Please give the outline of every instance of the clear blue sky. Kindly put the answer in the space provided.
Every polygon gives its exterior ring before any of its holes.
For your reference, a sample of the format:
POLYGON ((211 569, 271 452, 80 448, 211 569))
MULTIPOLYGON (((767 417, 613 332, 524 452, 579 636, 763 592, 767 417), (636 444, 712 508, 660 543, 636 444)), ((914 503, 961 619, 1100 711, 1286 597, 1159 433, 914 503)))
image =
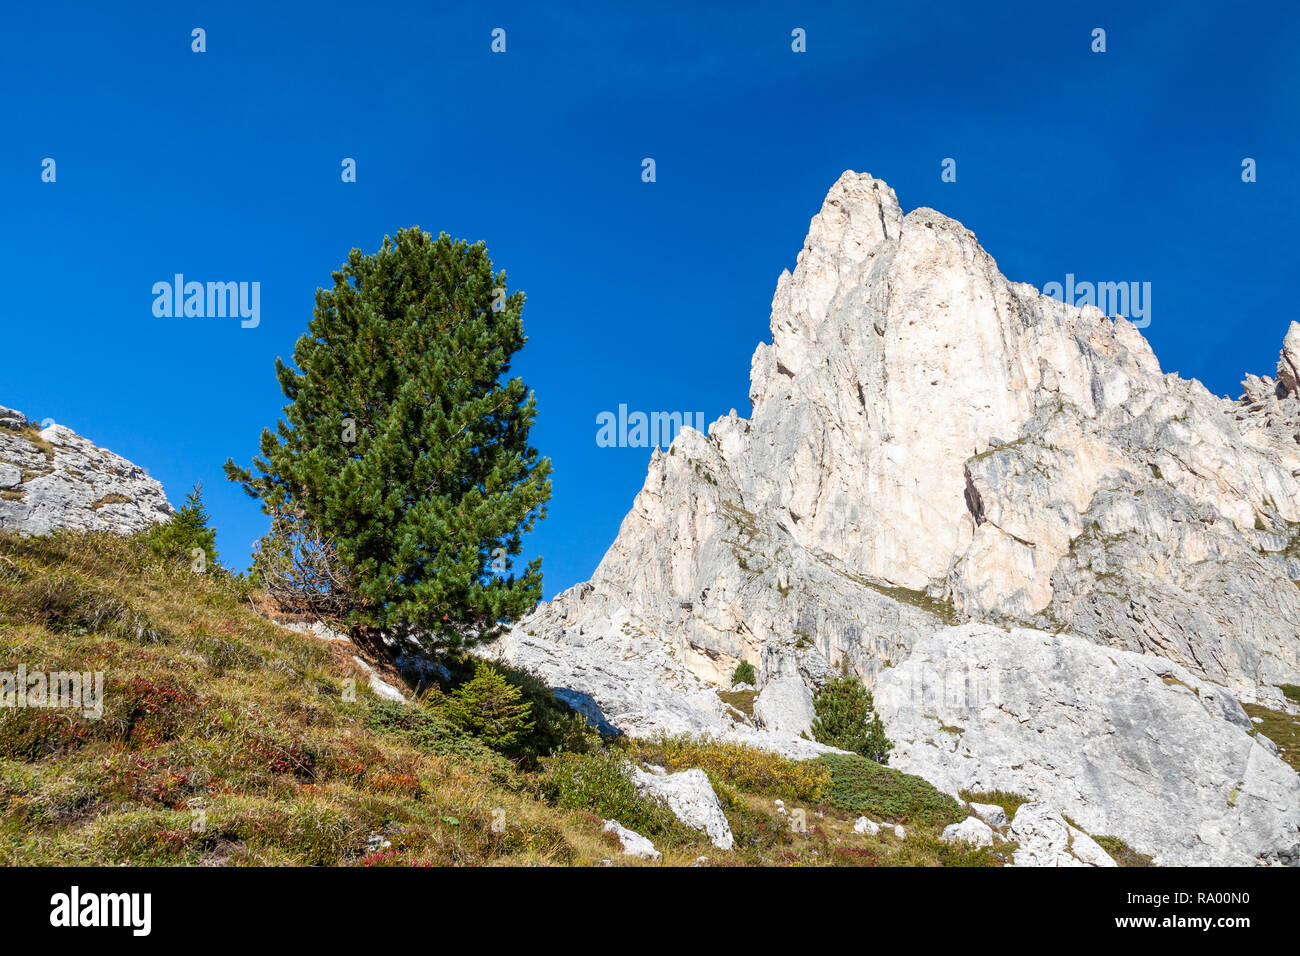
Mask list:
POLYGON ((494 260, 529 297, 523 316, 531 340, 515 366, 539 395, 535 444, 554 461, 554 499, 528 550, 544 555, 547 597, 590 576, 643 481, 649 450, 596 447, 596 413, 629 408, 746 413, 750 354, 767 335, 771 295, 830 184, 848 167, 886 178, 906 209, 931 205, 970 226, 1009 277, 1038 285, 1065 277, 1152 282, 1151 340, 1164 367, 1236 397, 1243 370, 1271 373, 1294 306, 1300 209, 1297 17, 1293 4, 1115 3, 793 3, 507 4, 425 3, 6 4, 0 19, 0 249, 4 280, 0 403, 65 424, 149 469, 176 502, 201 478, 227 563, 242 568, 266 518, 219 470, 227 455, 246 463, 282 405, 272 362, 290 354, 311 313, 314 291, 354 246, 367 251, 407 224, 487 243, 494 260), (151 286, 179 272, 200 281, 260 281, 261 326, 242 330, 235 319, 155 319, 151 286), (340 182, 342 158, 358 160, 358 183, 340 182), (958 160, 958 182, 940 182, 942 158, 958 160), (1107 29, 1107 53, 1090 52, 1092 28, 1107 29), (1242 158, 1258 161, 1258 183, 1241 182, 1242 158), (190 52, 193 27, 207 30, 207 53, 190 52), (489 51, 494 27, 506 29, 507 53, 489 51), (658 182, 641 182, 642 158, 656 159, 658 182), (793 28, 807 30, 807 53, 790 51, 793 28), (57 182, 41 183, 43 158, 57 160, 57 182))

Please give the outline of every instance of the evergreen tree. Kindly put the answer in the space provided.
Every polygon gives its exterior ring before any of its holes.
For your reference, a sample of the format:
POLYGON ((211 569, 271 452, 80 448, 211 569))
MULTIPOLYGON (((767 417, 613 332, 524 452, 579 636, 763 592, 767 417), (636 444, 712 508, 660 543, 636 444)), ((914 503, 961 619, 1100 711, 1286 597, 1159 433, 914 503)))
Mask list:
POLYGON ((187 560, 192 562, 196 560, 195 549, 203 551, 201 566, 205 569, 219 567, 219 557, 215 547, 216 530, 209 527, 209 517, 202 499, 202 483, 198 482, 187 495, 185 502, 166 523, 153 526, 146 534, 146 540, 151 550, 159 557, 167 561, 187 560))
POLYGON ((349 619, 357 636, 379 632, 416 637, 428 646, 453 646, 496 637, 503 624, 530 609, 541 596, 540 560, 532 561, 520 575, 509 573, 509 559, 522 551, 522 537, 544 513, 550 494, 550 463, 527 444, 536 404, 520 378, 505 379, 514 354, 524 345, 522 291, 505 296, 506 273, 495 274, 484 245, 431 236, 414 226, 387 238, 374 256, 353 250, 327 290, 317 290, 314 315, 294 351, 294 369, 277 359, 276 374, 288 404, 275 432, 263 431, 255 473, 226 462, 227 475, 264 502, 265 510, 329 549, 340 567, 325 576, 347 581, 349 619))
POLYGON ((757 676, 753 665, 747 661, 741 660, 734 670, 731 680, 732 685, 742 684, 755 685, 757 682, 757 676))
POLYGON ((535 723, 531 718, 531 703, 523 699, 523 689, 509 681, 487 662, 479 661, 475 676, 451 693, 448 704, 448 715, 466 730, 476 736, 488 746, 502 752, 509 752, 534 729, 535 723))
POLYGON ((811 728, 814 739, 818 742, 860 754, 881 764, 886 764, 893 744, 886 736, 882 722, 874 710, 873 696, 856 677, 846 674, 827 681, 813 699, 815 715, 811 728))

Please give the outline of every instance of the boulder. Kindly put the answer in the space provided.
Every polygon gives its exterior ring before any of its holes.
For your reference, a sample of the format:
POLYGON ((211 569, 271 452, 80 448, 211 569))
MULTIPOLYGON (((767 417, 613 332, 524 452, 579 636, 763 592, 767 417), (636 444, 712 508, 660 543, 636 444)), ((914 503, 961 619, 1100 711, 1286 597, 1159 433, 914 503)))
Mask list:
POLYGON ((854 832, 871 836, 875 836, 879 834, 880 830, 880 826, 875 822, 865 816, 857 817, 854 826, 854 832))
POLYGON ((762 729, 794 736, 810 734, 812 722, 815 716, 812 693, 802 680, 795 678, 784 678, 767 683, 754 701, 753 714, 756 725, 762 729))
POLYGON ((999 828, 1005 826, 1007 822, 1006 812, 1002 807, 994 804, 985 804, 972 802, 968 805, 973 814, 991 827, 999 828))
POLYGON ((614 834, 618 840, 624 854, 633 857, 652 860, 657 862, 662 860, 662 854, 656 849, 651 841, 638 833, 622 826, 616 820, 605 820, 604 825, 604 832, 614 834))
POLYGON ((1059 812, 1042 803, 1029 803, 1019 806, 1009 831, 1009 837, 1019 845, 1013 856, 1014 866, 1062 867, 1069 866, 1113 867, 1117 865, 1091 837, 1069 824, 1059 812))
POLYGON ((990 826, 979 818, 972 816, 959 823, 946 826, 941 835, 941 841, 948 843, 965 843, 975 847, 987 847, 993 845, 993 832, 990 826))
POLYGON ((733 834, 721 805, 704 771, 693 769, 672 773, 657 774, 633 768, 631 777, 639 792, 644 795, 662 799, 670 808, 678 819, 688 826, 706 833, 715 847, 724 850, 731 850, 734 844, 733 834))

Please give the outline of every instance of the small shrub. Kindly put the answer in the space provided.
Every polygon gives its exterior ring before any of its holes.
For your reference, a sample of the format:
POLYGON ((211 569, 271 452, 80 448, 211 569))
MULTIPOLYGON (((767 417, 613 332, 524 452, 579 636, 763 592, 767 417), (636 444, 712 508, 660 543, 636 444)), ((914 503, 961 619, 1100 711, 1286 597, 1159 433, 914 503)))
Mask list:
POLYGON ((408 743, 421 750, 441 755, 500 761, 499 757, 478 740, 430 706, 412 706, 408 704, 375 699, 369 702, 365 720, 367 728, 387 737, 408 743))
POLYGON ((963 807, 949 795, 943 793, 921 778, 898 771, 857 755, 826 754, 819 758, 830 773, 831 784, 826 796, 831 804, 850 813, 870 815, 874 818, 915 825, 944 825, 961 821, 967 815, 963 807))
POLYGON ((167 522, 155 526, 148 531, 145 539, 151 551, 160 559, 167 562, 190 561, 195 550, 203 551, 205 565, 215 568, 219 566, 219 558, 215 546, 216 531, 209 527, 209 517, 202 499, 202 485, 200 481, 187 495, 185 503, 167 522))
POLYGON ((449 717, 492 749, 503 753, 515 749, 522 738, 534 729, 536 723, 530 717, 532 707, 529 701, 524 700, 521 688, 511 683, 495 668, 485 661, 480 661, 474 677, 454 691, 448 698, 447 713, 449 717))
POLYGON ((882 722, 875 713, 872 695, 856 677, 846 674, 829 681, 815 694, 813 703, 816 716, 811 728, 814 739, 821 743, 860 754, 877 763, 886 763, 893 745, 885 734, 882 722))
POLYGON ((584 810, 597 814, 603 819, 614 819, 626 827, 650 838, 664 838, 677 844, 692 842, 700 836, 679 822, 665 802, 640 795, 630 777, 626 763, 622 756, 611 752, 600 752, 588 754, 561 754, 545 761, 541 785, 542 794, 552 804, 563 809, 584 810))
POLYGON ((757 676, 753 666, 749 661, 742 660, 737 665, 733 673, 731 680, 731 685, 743 684, 754 685, 757 683, 757 676))

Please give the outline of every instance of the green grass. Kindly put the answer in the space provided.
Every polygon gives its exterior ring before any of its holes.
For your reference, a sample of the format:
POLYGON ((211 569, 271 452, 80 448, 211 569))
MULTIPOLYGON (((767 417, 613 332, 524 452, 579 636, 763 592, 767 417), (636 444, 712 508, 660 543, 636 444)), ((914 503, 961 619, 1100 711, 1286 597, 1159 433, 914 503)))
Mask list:
POLYGON ((1252 704, 1243 704, 1243 708, 1251 718, 1255 730, 1269 738, 1278 748, 1278 757, 1300 772, 1300 717, 1252 704), (1260 718, 1261 722, 1254 724, 1254 718, 1260 718))
POLYGON ((1027 797, 1014 793, 1000 790, 992 791, 977 791, 961 790, 959 796, 968 803, 978 803, 995 805, 1001 807, 1004 811, 1009 824, 1020 806, 1031 801, 1027 797))
POLYGON ((717 693, 720 699, 747 717, 752 719, 754 702, 757 697, 757 691, 749 690, 747 691, 718 691, 717 693))
POLYGON ((282 629, 255 613, 261 597, 246 584, 221 572, 200 574, 160 564, 140 538, 63 532, 33 539, 0 532, 0 670, 104 672, 103 719, 93 720, 77 709, 0 709, 0 865, 552 865, 647 865, 622 855, 602 830, 606 815, 648 831, 668 865, 689 865, 702 854, 717 866, 1002 865, 1007 853, 943 845, 941 825, 961 817, 955 803, 918 779, 855 757, 797 762, 741 745, 680 736, 615 743, 587 752, 588 741, 557 725, 549 729, 562 751, 510 759, 459 727, 436 691, 405 705, 376 699, 352 657, 357 648, 282 629), (725 852, 628 788, 620 771, 627 759, 708 773, 735 833, 736 848, 725 852), (858 812, 907 824, 907 840, 854 833, 858 812))
POLYGON ((1124 841, 1118 837, 1104 835, 1092 837, 1120 867, 1148 867, 1153 865, 1151 856, 1134 850, 1124 841))

